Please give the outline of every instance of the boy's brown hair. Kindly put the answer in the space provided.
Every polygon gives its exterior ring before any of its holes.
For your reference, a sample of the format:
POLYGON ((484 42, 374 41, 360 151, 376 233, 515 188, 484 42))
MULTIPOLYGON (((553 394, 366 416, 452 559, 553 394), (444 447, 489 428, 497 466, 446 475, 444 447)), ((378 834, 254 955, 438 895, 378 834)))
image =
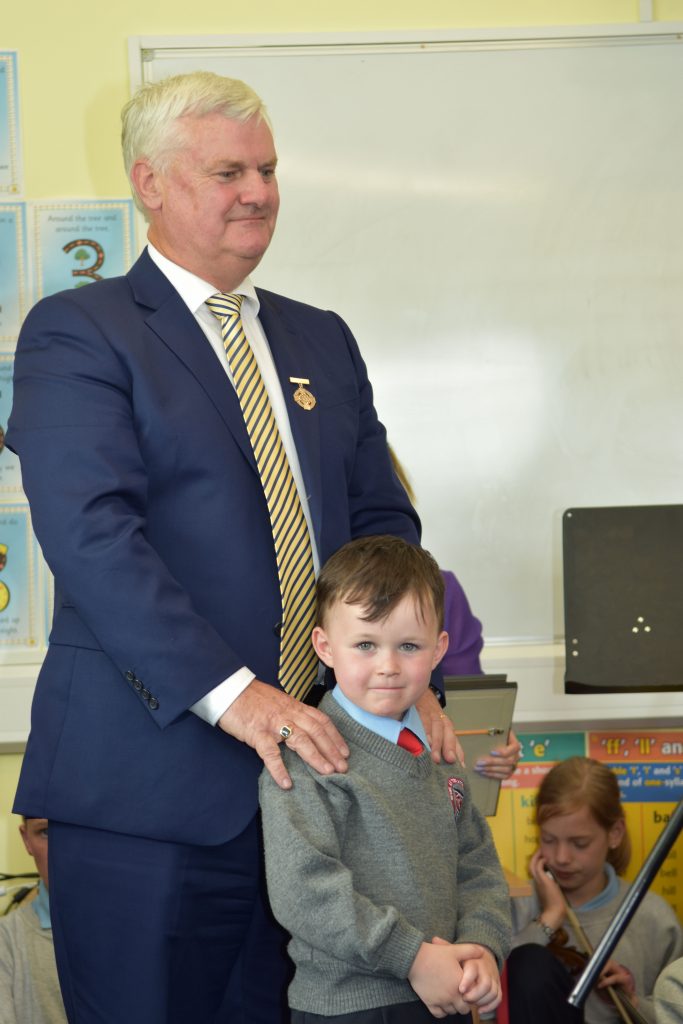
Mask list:
POLYGON ((407 594, 414 595, 422 619, 434 608, 439 631, 443 628, 444 605, 444 584, 438 565, 430 553, 395 536, 379 535, 358 538, 341 547, 323 566, 317 582, 317 624, 324 628, 325 620, 330 608, 338 601, 363 606, 366 613, 363 617, 366 621, 374 622, 386 618, 407 594))

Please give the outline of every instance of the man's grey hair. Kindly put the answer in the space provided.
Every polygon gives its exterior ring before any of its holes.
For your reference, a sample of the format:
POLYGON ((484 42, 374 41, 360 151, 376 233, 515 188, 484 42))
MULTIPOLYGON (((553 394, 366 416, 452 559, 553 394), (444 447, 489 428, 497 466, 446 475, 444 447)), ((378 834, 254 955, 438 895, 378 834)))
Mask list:
POLYGON ((137 207, 146 215, 146 211, 131 180, 131 170, 136 161, 142 158, 147 159, 155 170, 166 171, 173 153, 184 145, 184 134, 180 119, 188 117, 199 118, 210 114, 219 113, 230 119, 245 122, 254 117, 271 125, 263 102, 250 86, 240 80, 217 75, 211 72, 198 71, 170 77, 154 83, 148 83, 139 88, 122 110, 122 145, 124 164, 137 207))

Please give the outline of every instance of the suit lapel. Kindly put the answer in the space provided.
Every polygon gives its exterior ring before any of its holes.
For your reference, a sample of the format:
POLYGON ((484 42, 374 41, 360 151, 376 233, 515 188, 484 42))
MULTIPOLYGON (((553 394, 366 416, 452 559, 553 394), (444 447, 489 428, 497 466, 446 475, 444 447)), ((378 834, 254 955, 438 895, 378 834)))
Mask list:
POLYGON ((146 321, 149 327, 178 358, 204 389, 255 472, 258 472, 237 395, 217 363, 216 355, 190 311, 167 279, 155 265, 145 250, 128 275, 136 301, 150 310, 146 321))
MULTIPOLYGON (((127 275, 136 301, 150 310, 147 320, 148 326, 176 355, 205 390, 254 471, 258 471, 237 395, 216 363, 216 355, 191 313, 174 288, 153 262, 145 249, 127 275)), ((260 309, 259 318, 269 344, 282 389, 308 498, 309 508, 315 532, 319 535, 322 513, 320 461, 319 411, 317 407, 310 411, 303 410, 292 400, 296 386, 290 383, 291 376, 311 379, 311 390, 315 394, 315 367, 312 363, 311 346, 305 343, 296 325, 276 296, 259 290, 260 309)))

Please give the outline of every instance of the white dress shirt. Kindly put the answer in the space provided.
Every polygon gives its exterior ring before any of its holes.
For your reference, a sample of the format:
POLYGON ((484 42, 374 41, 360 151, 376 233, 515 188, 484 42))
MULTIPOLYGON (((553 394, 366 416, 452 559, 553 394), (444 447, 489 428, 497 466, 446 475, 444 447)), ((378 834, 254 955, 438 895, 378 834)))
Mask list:
MULTIPOLYGON (((270 349, 258 317, 259 300, 251 280, 247 277, 233 292, 244 296, 241 308, 241 318, 247 338, 257 361, 294 479, 309 530, 316 576, 319 568, 319 560, 311 520, 308 500, 283 394, 270 349)), ((170 282, 187 306, 213 348, 231 386, 234 385, 224 349, 219 322, 206 305, 206 300, 218 292, 216 287, 169 260, 148 241, 148 252, 153 262, 170 282)), ((243 666, 190 707, 191 711, 214 726, 220 717, 256 676, 247 666, 243 666)))

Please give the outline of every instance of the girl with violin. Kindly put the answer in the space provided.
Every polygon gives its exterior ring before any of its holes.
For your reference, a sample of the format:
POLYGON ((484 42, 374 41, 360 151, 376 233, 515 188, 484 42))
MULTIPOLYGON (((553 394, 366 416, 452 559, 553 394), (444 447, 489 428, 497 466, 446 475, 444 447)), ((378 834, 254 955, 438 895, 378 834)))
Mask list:
POLYGON ((573 757, 556 765, 543 780, 537 797, 536 816, 541 841, 529 864, 534 884, 533 895, 513 898, 513 950, 508 960, 510 1024, 610 1024, 620 1022, 655 1024, 652 992, 660 970, 683 953, 683 931, 672 908, 656 894, 647 893, 604 968, 594 991, 589 994, 583 1011, 570 1006, 565 1002, 593 949, 607 929, 629 886, 620 876, 630 860, 630 844, 616 777, 607 766, 589 758, 573 757))

